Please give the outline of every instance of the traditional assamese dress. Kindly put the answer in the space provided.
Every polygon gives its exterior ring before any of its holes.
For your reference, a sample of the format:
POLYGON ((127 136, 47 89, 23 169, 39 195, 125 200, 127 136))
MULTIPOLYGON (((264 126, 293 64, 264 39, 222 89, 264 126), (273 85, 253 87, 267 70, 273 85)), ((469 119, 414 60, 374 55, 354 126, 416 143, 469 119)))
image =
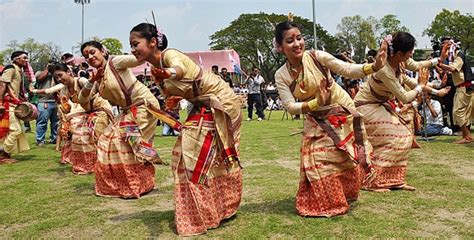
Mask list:
POLYGON ((88 174, 94 172, 94 168, 97 160, 97 142, 98 138, 103 132, 113 118, 113 116, 110 103, 96 94, 86 102, 79 102, 78 95, 88 80, 84 78, 75 78, 73 89, 69 89, 68 85, 59 84, 45 90, 46 94, 51 94, 59 91, 60 98, 65 97, 68 101, 71 108, 70 112, 64 112, 64 108, 59 107, 60 113, 61 128, 67 129, 70 134, 67 138, 63 139, 64 142, 61 159, 65 162, 70 162, 72 165, 72 171, 77 174, 88 174))
POLYGON ((329 106, 320 106, 314 111, 307 114, 304 123, 303 135, 300 153, 301 158, 300 169, 300 181, 296 199, 296 207, 299 214, 303 216, 332 216, 346 213, 349 209, 348 201, 357 200, 362 179, 361 171, 370 172, 370 157, 372 150, 371 144, 367 141, 362 119, 355 109, 354 103, 347 92, 339 86, 328 72, 328 69, 347 78, 360 78, 364 77, 363 65, 346 63, 323 51, 306 51, 303 55, 303 69, 296 80, 291 77, 288 63, 284 65, 275 73, 276 86, 285 108, 291 114, 301 114, 302 108, 302 102, 296 102, 295 98, 306 102, 316 98, 320 94, 319 85, 324 78, 328 78, 332 83, 331 88, 331 100, 329 106))
POLYGON ((172 167, 175 179, 175 221, 178 234, 184 236, 195 235, 204 233, 210 228, 218 227, 221 221, 234 215, 239 207, 242 191, 242 173, 238 158, 239 154, 241 115, 241 106, 238 98, 226 82, 218 76, 209 71, 204 71, 187 56, 175 49, 167 49, 161 54, 161 67, 173 67, 178 66, 184 71, 184 78, 180 80, 165 79, 159 86, 163 95, 180 96, 191 102, 194 107, 186 121, 174 147, 172 167))
POLYGON ((455 125, 461 126, 467 126, 471 124, 471 112, 473 111, 474 107, 473 103, 474 99, 472 92, 468 91, 468 87, 473 84, 469 81, 465 81, 464 74, 462 68, 464 63, 462 58, 458 55, 460 51, 458 51, 454 60, 449 65, 455 68, 455 70, 452 74, 453 81, 456 88, 456 92, 454 97, 453 114, 453 121, 455 125))
MULTIPOLYGON (((405 104, 412 102, 416 97, 418 93, 414 88, 418 85, 417 80, 409 77, 403 73, 402 63, 395 72, 388 62, 383 68, 369 77, 368 81, 358 93, 355 98, 357 109, 364 117, 364 121, 368 138, 374 149, 373 165, 376 171, 376 179, 362 186, 368 189, 395 188, 400 187, 405 184, 406 171, 409 151, 412 147, 414 136, 408 121, 395 111, 395 106, 392 104, 394 97, 405 104), (403 84, 414 90, 407 91, 404 89, 403 84)), ((432 65, 431 61, 416 62, 410 58, 404 64, 407 70, 415 71, 432 65)))
MULTIPOLYGON (((22 75, 22 70, 17 64, 13 64, 6 67, 3 71, 0 81, 8 83, 11 88, 13 93, 15 96, 4 96, 4 102, 5 112, 1 116, 2 121, 1 122, 0 147, 8 154, 23 152, 30 149, 26 135, 23 130, 21 121, 16 116, 14 110, 18 103, 13 102, 13 97, 23 99, 24 93, 22 75)), ((5 92, 6 95, 8 91, 5 92)))
MULTIPOLYGON (((140 65, 133 55, 114 56, 107 62, 104 72, 104 76, 100 81, 95 83, 89 97, 98 93, 103 98, 120 107, 122 111, 113 124, 109 124, 97 141, 97 161, 95 167, 95 187, 97 195, 102 196, 130 198, 138 198, 143 194, 153 190, 155 182, 155 169, 152 162, 161 162, 152 145, 157 120, 147 109, 150 104, 159 109, 159 103, 148 88, 137 80, 130 69, 140 65)), ((85 98, 80 94, 80 102, 87 102, 90 98, 85 98)))

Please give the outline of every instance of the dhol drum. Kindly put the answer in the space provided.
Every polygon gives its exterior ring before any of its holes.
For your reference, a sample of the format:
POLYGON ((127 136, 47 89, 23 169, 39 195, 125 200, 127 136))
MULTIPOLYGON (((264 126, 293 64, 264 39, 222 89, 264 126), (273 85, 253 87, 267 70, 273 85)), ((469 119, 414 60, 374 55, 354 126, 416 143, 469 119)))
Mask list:
POLYGON ((21 120, 28 122, 34 120, 38 117, 38 110, 36 106, 28 102, 24 102, 19 104, 15 107, 15 116, 21 120))

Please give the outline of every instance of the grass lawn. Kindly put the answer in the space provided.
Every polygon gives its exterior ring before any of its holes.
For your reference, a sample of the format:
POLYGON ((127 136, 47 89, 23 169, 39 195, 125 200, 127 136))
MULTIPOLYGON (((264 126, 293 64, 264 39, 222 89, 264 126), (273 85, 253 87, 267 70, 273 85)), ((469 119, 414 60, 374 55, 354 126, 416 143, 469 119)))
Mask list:
MULTIPOLYGON (((323 238, 335 237, 340 238, 394 238, 433 237, 474 239, 474 144, 458 145, 452 143, 457 137, 439 137, 433 142, 419 141, 423 148, 411 150, 407 180, 418 189, 414 192, 398 191, 383 193, 361 192, 359 200, 352 204, 350 213, 330 218, 308 218, 297 216, 295 208, 295 199, 299 178, 299 151, 301 135, 289 135, 302 131, 302 120, 281 120, 283 111, 273 111, 270 121, 242 122, 241 159, 244 170, 244 190, 242 202, 236 217, 225 222, 220 227, 196 238, 240 239, 323 238)), ((15 156, 21 162, 8 165, 0 165, 0 238, 158 238, 177 238, 174 225, 173 180, 170 166, 157 166, 155 190, 139 199, 132 200, 98 197, 94 195, 94 175, 80 176, 72 174, 70 165, 58 165, 60 154, 54 151, 54 145, 36 148, 34 133, 28 133, 31 150, 15 156)), ((171 150, 176 137, 162 137, 160 127, 156 129, 155 145, 164 160, 170 163, 171 150)))

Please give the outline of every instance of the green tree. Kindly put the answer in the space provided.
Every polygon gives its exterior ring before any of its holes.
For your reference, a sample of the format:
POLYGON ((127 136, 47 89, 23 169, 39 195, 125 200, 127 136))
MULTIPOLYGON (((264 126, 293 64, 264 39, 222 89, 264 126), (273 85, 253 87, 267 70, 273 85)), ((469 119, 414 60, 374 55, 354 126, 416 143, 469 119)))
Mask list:
POLYGON ((408 28, 404 26, 402 26, 400 20, 397 19, 396 15, 390 14, 388 14, 381 18, 378 23, 377 29, 379 33, 377 39, 377 43, 387 35, 392 34, 396 32, 409 32, 408 28))
MULTIPOLYGON (((239 53, 242 70, 250 70, 252 66, 259 66, 258 60, 257 49, 262 53, 264 60, 260 67, 262 74, 266 81, 274 81, 274 72, 284 63, 285 59, 283 55, 272 52, 273 46, 272 40, 274 36, 275 25, 288 19, 286 15, 276 14, 267 14, 262 12, 257 14, 242 14, 236 19, 232 21, 228 27, 216 32, 210 36, 211 42, 209 44, 212 50, 233 49, 239 53)), ((327 51, 334 52, 338 46, 338 40, 332 36, 325 30, 321 26, 317 24, 318 47, 323 45, 327 51)), ((305 39, 307 49, 314 47, 313 30, 313 23, 306 19, 295 16, 294 21, 302 26, 302 32, 305 39)))
POLYGON ((458 10, 451 11, 444 9, 439 13, 438 13, 428 28, 424 30, 423 35, 428 35, 433 41, 438 41, 444 36, 451 36, 456 38, 461 41, 462 47, 465 51, 471 55, 474 55, 471 50, 474 45, 474 19, 473 15, 469 13, 465 15, 461 14, 458 10))
POLYGON ((349 51, 353 50, 355 54, 352 58, 357 62, 362 62, 365 58, 365 51, 366 47, 373 49, 375 49, 377 45, 376 42, 375 33, 377 32, 379 24, 377 19, 370 16, 366 19, 362 18, 359 14, 354 16, 349 16, 341 18, 341 23, 336 26, 339 31, 336 35, 337 38, 343 42, 343 46, 345 46, 345 49, 340 49, 349 51))
POLYGON ((42 43, 38 42, 32 38, 27 38, 22 44, 16 40, 9 41, 11 42, 6 45, 7 49, 3 50, 2 53, 4 57, 2 62, 5 64, 10 63, 10 58, 11 54, 15 51, 21 50, 27 52, 29 56, 30 63, 35 71, 43 69, 49 60, 59 59, 61 54, 61 50, 59 46, 53 43, 42 43))
POLYGON ((121 55, 123 46, 119 39, 111 38, 103 38, 105 39, 101 39, 100 41, 108 50, 111 55, 121 55))

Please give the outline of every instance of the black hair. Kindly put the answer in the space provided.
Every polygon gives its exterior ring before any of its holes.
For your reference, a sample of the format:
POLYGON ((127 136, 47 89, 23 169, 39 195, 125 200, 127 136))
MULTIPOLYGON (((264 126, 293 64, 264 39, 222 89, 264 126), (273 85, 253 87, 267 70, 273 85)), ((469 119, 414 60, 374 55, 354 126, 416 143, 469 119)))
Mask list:
POLYGON ((370 49, 367 53, 368 56, 376 57, 377 53, 377 51, 373 49, 370 49))
POLYGON ((12 53, 11 55, 11 59, 13 62, 14 58, 15 58, 23 54, 29 55, 27 54, 29 53, 22 51, 16 51, 12 53))
POLYGON ((415 44, 416 40, 415 39, 410 33, 406 32, 398 32, 394 34, 392 41, 393 50, 393 54, 397 53, 399 51, 403 53, 405 53, 414 49, 415 44))
POLYGON ((61 60, 64 60, 74 57, 71 53, 66 53, 61 56, 61 60))
POLYGON ((453 37, 449 36, 445 36, 441 38, 440 42, 442 43, 447 40, 453 40, 453 37))
POLYGON ((282 45, 283 40, 285 31, 295 27, 301 30, 301 26, 293 22, 288 21, 284 21, 276 25, 275 32, 275 37, 274 35, 276 42, 280 45, 282 45))
POLYGON ((61 71, 68 72, 70 70, 68 66, 64 63, 58 63, 54 65, 53 64, 52 70, 53 74, 55 71, 61 71))
POLYGON ((215 69, 218 70, 218 65, 215 65, 211 66, 211 69, 215 69))
POLYGON ((87 62, 82 62, 81 65, 82 67, 87 69, 88 67, 89 69, 89 66, 87 62))
POLYGON ((156 26, 152 24, 148 23, 141 23, 132 28, 131 32, 129 33, 135 32, 139 33, 140 37, 142 37, 148 40, 150 42, 152 38, 156 38, 157 42, 157 49, 161 50, 162 51, 166 49, 168 45, 168 41, 166 35, 162 33, 162 39, 160 42, 157 37, 158 33, 156 26))
MULTIPOLYGON (((102 51, 106 50, 105 49, 101 43, 97 41, 90 41, 83 43, 81 46, 81 53, 83 53, 83 51, 86 47, 91 46, 96 48, 102 51)), ((105 59, 108 59, 108 52, 106 52, 105 59)))

